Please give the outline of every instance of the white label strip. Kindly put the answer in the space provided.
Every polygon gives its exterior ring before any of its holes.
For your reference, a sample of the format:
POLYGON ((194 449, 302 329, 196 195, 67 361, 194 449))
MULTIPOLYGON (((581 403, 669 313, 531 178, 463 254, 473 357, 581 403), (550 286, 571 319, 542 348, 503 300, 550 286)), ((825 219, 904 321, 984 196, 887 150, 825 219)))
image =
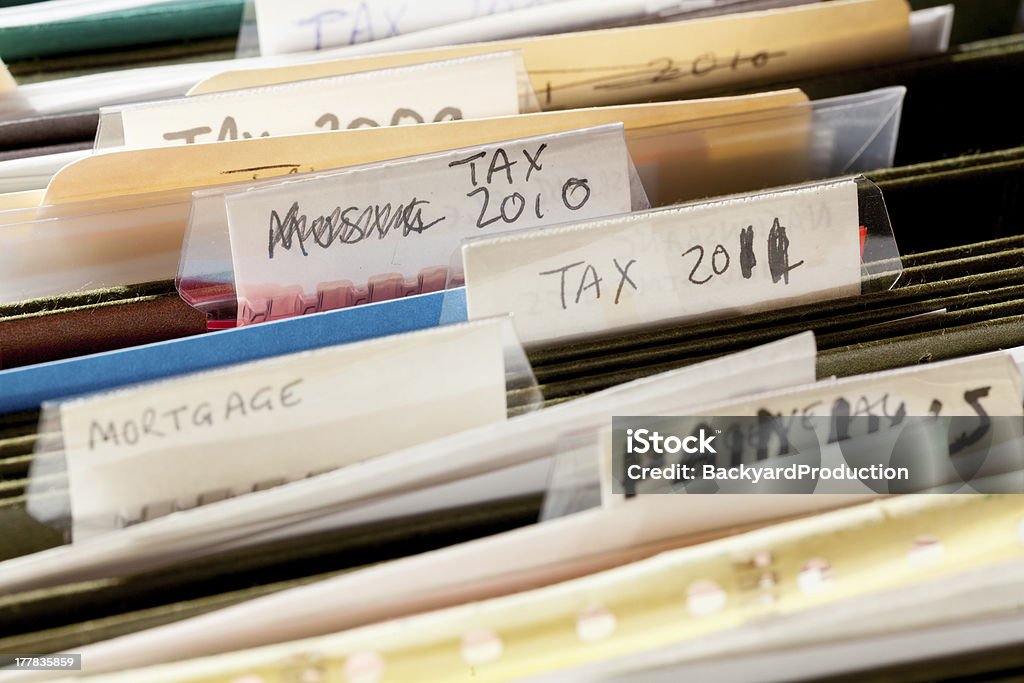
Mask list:
POLYGON ((125 149, 135 149, 337 130, 513 115, 520 113, 522 57, 514 51, 473 57, 241 90, 126 106, 112 111, 121 113, 125 149))
POLYGON ((315 294, 319 284, 346 280, 362 286, 372 276, 396 272, 412 277, 425 268, 450 265, 464 237, 489 232, 500 232, 625 213, 632 208, 631 167, 621 124, 492 144, 355 169, 327 176, 225 195, 236 288, 240 301, 267 295, 267 288, 300 286, 307 295, 315 294))
MULTIPOLYGON (((1020 371, 1009 354, 989 354, 958 360, 821 382, 701 408, 691 413, 693 426, 700 422, 696 417, 775 417, 765 442, 767 460, 757 452, 765 433, 743 432, 741 454, 725 434, 734 429, 727 420, 715 420, 715 434, 709 433, 712 449, 695 456, 679 453, 664 456, 657 466, 671 467, 690 458, 691 474, 710 475, 704 468, 711 467, 717 472, 714 481, 721 493, 749 492, 756 468, 778 465, 783 439, 793 449, 781 456, 790 462, 828 469, 876 465, 910 468, 914 482, 927 488, 929 479, 937 485, 977 476, 987 467, 1003 472, 1020 468, 1006 465, 1021 462, 1019 421, 991 420, 990 416, 1017 417, 1023 414, 1020 371), (956 427, 949 430, 949 442, 925 441, 919 433, 901 431, 907 417, 957 418, 956 427), (830 418, 830 430, 813 429, 817 444, 808 444, 806 418, 830 418), (967 450, 960 455, 968 458, 954 474, 955 461, 954 440, 967 450), (993 453, 985 457, 969 448, 990 443, 993 453), (896 452, 913 454, 913 461, 890 457, 896 452), (833 441, 833 430, 846 435, 833 441), (721 475, 731 469, 735 480, 721 475), (858 452, 869 454, 867 460, 859 459, 858 452), (850 423, 846 418, 861 418, 850 423)), ((801 484, 783 480, 777 489, 770 488, 774 483, 766 478, 763 493, 872 493, 866 484, 842 480, 805 478, 801 484)), ((611 481, 621 473, 615 466, 610 428, 601 435, 602 504, 612 505, 627 501, 625 495, 613 493, 611 481)), ((664 492, 672 483, 653 478, 649 483, 664 492)))
POLYGON ((518 332, 524 343, 581 335, 667 320, 752 312, 774 307, 857 294, 860 290, 860 243, 857 186, 852 180, 762 194, 508 236, 470 240, 463 248, 469 318, 513 312, 518 332))
POLYGON ((433 0, 429 3, 417 0, 322 0, 256 0, 255 6, 261 54, 268 55, 315 50, 379 40, 464 20, 522 9, 565 0, 433 0))
POLYGON ((698 413, 703 415, 756 416, 765 411, 788 419, 813 416, 852 417, 863 416, 878 418, 880 429, 897 423, 905 416, 978 416, 982 412, 989 416, 1016 416, 1022 414, 1020 373, 1012 359, 1003 354, 988 354, 965 359, 846 378, 827 383, 779 392, 698 413))
MULTIPOLYGON (((705 415, 750 416, 770 414, 780 418, 772 425, 788 435, 799 433, 801 418, 830 417, 834 429, 839 431, 846 418, 862 418, 849 430, 848 440, 838 444, 829 442, 830 434, 817 431, 822 468, 858 465, 855 453, 858 448, 871 454, 868 464, 874 464, 895 451, 905 416, 958 418, 956 426, 950 429, 948 443, 919 442, 911 452, 904 443, 903 453, 914 452, 913 461, 889 459, 886 466, 911 466, 915 482, 923 483, 929 474, 937 482, 969 480, 987 467, 1005 465, 1007 457, 1020 463, 1019 421, 992 421, 990 416, 1015 417, 1022 415, 1021 377, 1016 364, 1005 354, 988 354, 976 357, 849 378, 754 399, 701 413, 705 415), (954 441, 965 450, 961 455, 982 469, 974 472, 961 461, 958 475, 952 472, 957 465, 954 441), (971 446, 989 443, 994 452, 984 457, 971 446), (941 450, 950 448, 948 455, 941 450)), ((822 479, 814 490, 819 493, 852 491, 848 482, 822 479)), ((769 439, 769 458, 776 457, 770 448, 777 448, 778 439, 769 439)), ((730 482, 716 481, 725 492, 730 482)), ((743 460, 751 467, 759 461, 743 460)))
POLYGON ((69 402, 60 407, 69 478, 75 540, 129 523, 358 462, 477 426, 506 419, 505 373, 501 326, 508 321, 494 320, 442 328, 282 357, 69 402))

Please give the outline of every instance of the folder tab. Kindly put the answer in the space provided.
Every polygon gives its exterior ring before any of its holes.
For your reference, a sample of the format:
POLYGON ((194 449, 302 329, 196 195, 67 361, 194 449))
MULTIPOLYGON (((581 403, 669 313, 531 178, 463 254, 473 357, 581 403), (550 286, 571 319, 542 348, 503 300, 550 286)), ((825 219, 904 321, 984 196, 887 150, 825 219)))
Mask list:
POLYGON ((445 0, 433 4, 389 0, 370 2, 359 0, 291 0, 255 0, 255 10, 261 55, 270 55, 317 50, 329 47, 376 41, 477 17, 503 13, 524 7, 530 7, 565 0, 517 0, 485 3, 478 0, 445 0))
POLYGON ((759 112, 808 100, 798 89, 778 92, 736 97, 589 109, 459 121, 293 135, 151 149, 115 151, 93 155, 70 164, 55 175, 47 187, 45 202, 55 203, 205 187, 331 169, 503 140, 621 122, 629 129, 748 112, 759 112))
POLYGON ((182 270, 191 274, 178 282, 184 299, 220 319, 220 308, 209 309, 205 298, 195 293, 216 281, 216 271, 199 277, 191 260, 212 270, 231 269, 237 300, 237 321, 240 325, 440 290, 452 279, 447 268, 463 237, 490 232, 526 229, 573 220, 621 214, 648 206, 630 161, 621 124, 495 143, 262 186, 222 195, 227 221, 218 234, 202 221, 202 214, 196 209, 183 254, 182 270), (218 264, 206 246, 215 238, 230 245, 231 264, 218 264))
MULTIPOLYGON (((45 408, 43 422, 59 417, 61 440, 69 477, 74 540, 128 525, 215 500, 310 476, 463 430, 506 419, 506 373, 520 372, 526 361, 520 351, 504 350, 507 342, 517 346, 506 319, 494 319, 300 353, 75 400, 45 408), (520 368, 507 367, 506 356, 519 359, 520 368), (281 458, 282 447, 290 448, 290 456, 281 458)), ((48 518, 45 497, 32 510, 39 517, 48 518)), ((40 448, 44 453, 50 445, 45 439, 40 448)))
MULTIPOLYGON (((496 495, 515 495, 509 491, 542 491, 549 476, 549 460, 560 434, 606 425, 617 412, 656 413, 671 406, 694 405, 703 394, 723 399, 775 388, 813 382, 815 342, 810 333, 613 388, 579 401, 537 411, 485 429, 477 429, 332 472, 250 496, 241 496, 128 528, 118 533, 0 564, 0 588, 6 591, 51 585, 69 577, 121 572, 128 560, 144 560, 153 568, 186 554, 210 552, 209 539, 245 545, 259 542, 259 530, 278 529, 280 519, 286 518, 299 527, 327 511, 356 513, 356 524, 367 521, 354 506, 369 500, 382 500, 411 491, 417 492, 406 506, 420 511, 442 509, 451 503, 444 483, 465 477, 471 479, 468 488, 456 481, 461 496, 469 490, 478 502, 496 495), (418 495, 440 484, 440 495, 418 495), (502 475, 514 471, 513 482, 502 475)), ((384 304, 302 318, 211 335, 210 342, 232 336, 253 342, 232 350, 251 356, 261 352, 263 339, 278 328, 303 328, 294 336, 305 340, 305 331, 319 319, 397 306, 401 316, 403 300, 384 304)), ((764 507, 732 509, 710 523, 706 515, 686 516, 690 531, 708 528, 707 524, 744 524, 764 517, 764 507)), ((118 364, 102 368, 108 371, 144 364, 146 359, 130 355, 118 364)), ((506 369, 517 368, 514 357, 506 359, 506 369)), ((635 529, 618 529, 626 536, 634 535, 635 529)), ((789 507, 782 515, 798 512, 789 507)), ((809 505, 826 506, 810 500, 809 505)))
POLYGON ((192 94, 214 92, 504 50, 521 49, 531 81, 544 109, 558 109, 641 101, 676 96, 714 87, 737 86, 776 81, 816 71, 854 67, 890 61, 910 53, 910 10, 905 0, 837 0, 790 8, 644 26, 589 31, 345 59, 317 63, 225 72, 197 84, 192 94))
POLYGON ((95 149, 138 149, 304 133, 514 115, 539 110, 518 52, 505 52, 477 56, 229 92, 122 106, 102 109, 95 149))
POLYGON ((340 168, 415 155, 620 122, 630 131, 675 121, 690 121, 716 115, 769 110, 807 101, 800 91, 789 91, 734 98, 640 105, 392 127, 339 131, 140 150, 112 151, 82 159, 56 174, 43 197, 31 192, 11 198, 24 208, 16 211, 1 211, 0 268, 9 276, 0 289, 0 301, 14 301, 89 288, 171 279, 177 271, 193 190, 305 172, 340 168), (73 238, 74 250, 53 250, 52 244, 73 238))
POLYGON ((616 418, 612 433, 602 440, 604 479, 611 484, 601 491, 606 506, 644 493, 735 494, 899 494, 925 492, 958 493, 1022 493, 1024 481, 1024 434, 1021 430, 1022 398, 1020 373, 1009 354, 991 354, 936 364, 822 382, 701 408, 694 416, 616 418), (648 437, 700 433, 711 438, 713 448, 695 456, 679 451, 655 455, 648 437), (642 431, 643 444, 629 440, 642 431))
MULTIPOLYGON (((651 323, 661 320, 725 316, 816 300, 854 295, 861 291, 861 221, 857 179, 847 179, 596 221, 516 234, 468 239, 463 248, 469 318, 512 312, 525 343, 532 343, 651 323)), ((878 231, 891 242, 891 228, 883 218, 878 231)))

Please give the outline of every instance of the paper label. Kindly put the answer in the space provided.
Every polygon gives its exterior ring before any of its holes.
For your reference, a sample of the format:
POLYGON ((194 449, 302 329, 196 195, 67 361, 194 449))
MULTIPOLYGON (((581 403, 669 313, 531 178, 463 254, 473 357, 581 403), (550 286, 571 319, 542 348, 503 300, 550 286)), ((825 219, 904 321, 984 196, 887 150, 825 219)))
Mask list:
POLYGON ((967 359, 842 379, 833 383, 754 399, 700 414, 755 416, 765 411, 790 418, 820 416, 875 416, 881 424, 896 423, 904 416, 978 416, 981 411, 990 416, 1017 416, 1022 414, 1020 375, 1012 361, 1002 354, 991 354, 967 359))
POLYGON ((522 234, 467 241, 463 248, 469 318, 513 312, 521 339, 527 343, 592 333, 667 320, 732 315, 860 293, 859 213, 856 182, 850 180, 640 214, 522 234))
POLYGON ((496 320, 441 328, 272 359, 64 403, 60 409, 69 478, 75 540, 181 509, 330 470, 481 425, 506 419, 505 372, 501 327, 508 321, 496 320))
POLYGON ((299 286, 305 295, 315 295, 320 284, 345 281, 362 288, 372 276, 395 273, 414 279, 424 268, 449 267, 463 237, 489 232, 508 231, 623 213, 631 210, 630 165, 621 124, 485 145, 341 172, 328 176, 225 195, 235 281, 239 301, 254 301, 287 287, 299 286))
POLYGON ((811 386, 748 398, 738 402, 707 406, 684 417, 622 418, 613 438, 609 429, 602 434, 602 475, 606 485, 601 493, 605 505, 624 501, 623 491, 669 493, 898 493, 946 486, 949 493, 990 472, 1020 472, 1021 375, 1011 357, 999 353, 991 355, 817 383, 811 386), (826 469, 875 466, 894 470, 885 476, 880 469, 866 480, 805 476, 781 480, 763 476, 763 470, 799 463, 826 469), (647 443, 632 442, 632 453, 626 456, 626 427, 649 430, 645 435, 700 435, 710 445, 671 455, 659 453, 647 443), (632 473, 624 466, 629 462, 640 468, 656 462, 661 471, 656 479, 640 477, 642 469, 632 473), (952 419, 951 425, 926 436, 920 427, 939 423, 932 418, 952 419), (687 489, 686 483, 703 479, 698 487, 687 489))
POLYGON ((123 128, 123 147, 135 149, 328 131, 513 115, 520 114, 520 89, 521 57, 513 51, 332 77, 129 106, 119 109, 123 128))
POLYGON ((417 0, 291 0, 256 0, 255 4, 261 55, 267 55, 316 50, 373 41, 483 16, 487 16, 565 0, 433 0, 429 3, 417 0))

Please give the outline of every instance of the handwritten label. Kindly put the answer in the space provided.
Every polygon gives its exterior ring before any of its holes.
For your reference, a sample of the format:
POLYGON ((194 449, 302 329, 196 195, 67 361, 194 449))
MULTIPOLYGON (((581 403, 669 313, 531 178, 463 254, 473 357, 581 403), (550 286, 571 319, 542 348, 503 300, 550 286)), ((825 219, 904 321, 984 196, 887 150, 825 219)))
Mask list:
POLYGON ((412 0, 289 0, 257 0, 255 4, 261 55, 269 55, 313 50, 375 41, 464 20, 547 4, 565 0, 434 0, 428 3, 412 0))
POLYGON ((629 212, 632 204, 628 155, 621 124, 474 147, 346 171, 332 175, 225 195, 236 288, 240 301, 264 298, 267 291, 297 286, 307 295, 316 295, 319 285, 343 281, 360 288, 372 277, 393 272, 414 279, 423 269, 449 266, 462 238, 487 232, 508 231, 629 212))
POLYGON ((505 418, 505 374, 501 327, 506 319, 443 328, 272 359, 65 403, 60 411, 69 475, 75 539, 182 509, 301 478, 505 418))
MULTIPOLYGON (((782 82, 807 73, 826 73, 897 60, 909 55, 909 6, 900 0, 846 0, 842 1, 802 4, 796 7, 610 29, 584 31, 356 58, 344 58, 319 64, 253 69, 219 74, 198 85, 195 92, 242 87, 248 85, 336 73, 338 69, 355 69, 361 63, 416 59, 428 53, 436 58, 462 56, 485 50, 521 49, 534 88, 544 109, 577 108, 674 98, 706 89, 737 89, 757 83, 782 82)), ((421 3, 426 7, 434 10, 434 3, 421 3)))
MULTIPOLYGON (((249 89, 127 106, 116 110, 122 118, 124 148, 136 149, 293 134, 513 115, 521 113, 520 90, 521 57, 512 51, 493 54, 249 89)), ((101 132, 101 146, 107 144, 101 132)))
MULTIPOLYGON (((984 439, 993 431, 991 416, 1020 416, 1021 398, 1017 369, 1004 358, 990 358, 955 363, 941 368, 926 367, 902 374, 872 377, 838 382, 833 386, 792 395, 765 399, 759 402, 738 406, 739 414, 766 417, 762 432, 751 440, 746 462, 787 455, 787 445, 794 442, 803 421, 817 417, 828 418, 829 431, 823 433, 832 443, 890 433, 908 417, 950 417, 965 418, 960 429, 952 430, 948 447, 950 456, 956 456, 984 439)), ((745 449, 741 448, 738 455, 743 456, 745 449)))
POLYGON ((994 473, 1019 471, 1022 404, 1020 373, 1010 357, 995 354, 826 382, 700 409, 690 417, 635 418, 622 421, 625 426, 649 430, 639 436, 645 439, 655 432, 684 439, 702 434, 712 449, 680 451, 673 455, 636 445, 627 453, 625 434, 604 433, 602 472, 619 484, 602 493, 605 503, 622 502, 622 493, 663 492, 693 484, 692 493, 889 493, 960 484, 994 473), (765 473, 792 464, 822 469, 856 468, 865 479, 801 477, 781 480, 765 473), (659 469, 660 479, 648 479, 626 474, 629 465, 659 469), (871 476, 862 469, 873 465, 877 468, 871 476), (881 469, 891 469, 888 480, 881 469))
POLYGON ((542 231, 468 241, 463 249, 469 317, 474 318, 513 312, 520 337, 527 343, 668 320, 739 314, 803 302, 860 293, 859 214, 856 183, 852 180, 657 211, 542 231))

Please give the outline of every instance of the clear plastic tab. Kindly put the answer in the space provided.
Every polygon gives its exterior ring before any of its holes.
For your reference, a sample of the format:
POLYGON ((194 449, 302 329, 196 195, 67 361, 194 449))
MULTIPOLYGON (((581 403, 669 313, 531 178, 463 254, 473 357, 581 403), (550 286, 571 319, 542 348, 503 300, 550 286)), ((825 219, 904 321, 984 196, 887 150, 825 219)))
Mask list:
POLYGON ((29 491, 29 513, 46 524, 67 527, 70 512, 74 540, 317 475, 472 428, 504 421, 509 409, 531 410, 542 402, 531 367, 507 317, 432 329, 269 359, 44 405, 29 491), (509 393, 516 395, 516 406, 509 405, 509 393))
POLYGON ((236 59, 260 57, 260 50, 255 0, 245 0, 235 53, 236 59))
POLYGON ((170 279, 176 270, 180 255, 182 231, 189 214, 188 193, 173 191, 148 195, 19 208, 0 212, 0 271, 4 276, 0 282, 0 303, 11 303, 75 292, 170 279))
POLYGON ((534 344, 677 321, 714 319, 842 297, 892 287, 901 271, 901 262, 879 187, 859 177, 701 202, 606 219, 465 240, 459 258, 465 270, 467 312, 470 318, 512 313, 524 342, 534 344))
POLYGON ((825 99, 756 113, 734 115, 627 131, 630 151, 652 206, 660 207, 698 199, 872 171, 892 166, 896 149, 905 87, 891 87, 858 94, 825 99))
MULTIPOLYGON (((761 347, 638 380, 628 385, 630 394, 609 408, 613 415, 622 415, 632 407, 642 405, 648 415, 693 414, 710 404, 739 399, 744 396, 799 386, 814 381, 816 348, 813 333, 806 333, 761 347), (688 377, 687 381, 668 391, 672 377, 688 377)), ((611 419, 566 428, 552 441, 550 470, 541 520, 553 519, 601 505, 607 500, 611 485, 606 464, 606 452, 611 436, 611 419)))
MULTIPOLYGON (((198 556, 231 546, 253 546, 269 539, 295 538, 315 530, 339 529, 376 521, 544 491, 549 456, 560 434, 607 424, 613 415, 657 412, 665 399, 686 396, 720 397, 811 382, 815 373, 813 334, 807 333, 744 352, 611 388, 600 394, 534 412, 526 416, 407 449, 352 468, 347 468, 270 490, 181 513, 123 530, 110 544, 89 544, 86 560, 72 568, 50 555, 36 563, 0 575, 0 590, 29 585, 37 587, 92 571, 92 575, 120 576, 177 561, 184 555, 198 556), (384 498, 405 500, 409 507, 364 505, 384 498)), ((212 335, 210 339, 244 336, 257 342, 271 330, 346 314, 342 311, 212 335)), ((53 553, 62 557, 76 556, 72 550, 53 553)), ((67 509, 66 487, 52 495, 63 495, 67 509)))
POLYGON ((442 290, 450 279, 449 258, 463 237, 493 230, 526 229, 585 216, 596 217, 628 213, 649 206, 628 154, 620 124, 494 143, 313 175, 283 182, 261 182, 227 192, 196 192, 178 280, 179 294, 218 325, 249 324, 442 290))
MULTIPOLYGON (((191 188, 148 193, 134 187, 132 196, 39 206, 39 197, 26 196, 24 207, 0 211, 0 271, 5 274, 0 300, 10 302, 90 289, 175 278, 187 282, 181 295, 191 302, 213 301, 203 309, 231 309, 213 320, 216 325, 235 324, 229 248, 225 235, 209 231, 210 226, 197 218, 183 256, 181 241, 190 217, 191 188)), ((662 206, 681 201, 879 169, 891 165, 903 91, 902 87, 781 108, 754 115, 707 119, 682 126, 627 130, 627 145, 652 206, 662 206)), ((314 135, 342 152, 322 156, 315 168, 340 168, 343 155, 342 132, 314 135)), ((280 152, 272 157, 278 164, 263 175, 299 170, 296 160, 280 152)), ((227 226, 222 198, 210 215, 220 214, 220 226, 227 226)), ((160 149, 145 154, 179 153, 187 150, 160 149)), ((187 151, 204 151, 208 146, 194 146, 187 151)), ((110 152, 133 157, 140 152, 110 152)))
POLYGON ((932 365, 829 381, 791 391, 753 397, 735 405, 704 406, 694 415, 617 417, 600 437, 603 500, 610 503, 649 493, 710 494, 798 494, 885 495, 915 493, 1024 493, 1024 447, 1019 371, 1005 354, 993 354, 932 365), (799 419, 791 419, 792 411, 799 405, 799 419))
POLYGON ((118 148, 138 149, 338 130, 514 115, 539 111, 539 105, 526 72, 521 51, 508 51, 294 82, 101 109, 95 149, 99 151, 118 148))
POLYGON ((1024 491, 1024 439, 1019 372, 1006 354, 992 354, 947 362, 749 394, 726 400, 677 400, 646 416, 617 416, 604 425, 563 435, 554 459, 544 507, 544 519, 556 518, 601 504, 608 508, 648 494, 771 494, 773 506, 781 499, 776 494, 816 495, 831 498, 901 494, 1019 494, 1024 491))
POLYGON ((588 431, 561 437, 555 447, 548 483, 541 512, 541 521, 547 521, 601 506, 604 486, 602 480, 599 432, 588 431))

